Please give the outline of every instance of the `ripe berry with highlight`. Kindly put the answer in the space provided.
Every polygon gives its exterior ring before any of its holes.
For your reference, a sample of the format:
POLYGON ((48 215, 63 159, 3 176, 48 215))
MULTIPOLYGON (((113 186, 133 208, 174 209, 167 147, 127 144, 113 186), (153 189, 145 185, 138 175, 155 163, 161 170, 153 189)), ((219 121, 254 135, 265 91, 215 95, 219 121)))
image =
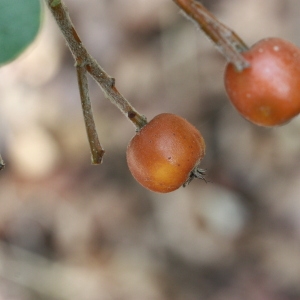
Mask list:
POLYGON ((197 129, 185 119, 176 115, 167 113, 163 113, 155 117, 147 124, 133 137, 128 146, 127 151, 127 160, 128 166, 134 178, 144 187, 152 191, 163 193, 171 192, 188 183, 195 177, 204 179, 204 171, 199 168, 199 164, 205 154, 205 143, 203 137, 197 129))
POLYGON ((224 77, 226 91, 232 103, 241 114, 250 121, 258 125, 267 126, 272 126, 284 124, 300 112, 300 49, 291 43, 287 41, 277 38, 270 38, 259 41, 248 50, 241 54, 250 62, 250 67, 238 72, 230 62, 227 66, 224 77))

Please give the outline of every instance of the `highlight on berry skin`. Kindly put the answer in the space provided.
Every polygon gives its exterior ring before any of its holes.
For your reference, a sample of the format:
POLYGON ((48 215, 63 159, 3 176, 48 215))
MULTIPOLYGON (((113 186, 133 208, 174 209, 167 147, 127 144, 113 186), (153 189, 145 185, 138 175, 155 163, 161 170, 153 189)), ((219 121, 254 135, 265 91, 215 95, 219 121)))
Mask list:
POLYGON ((182 117, 168 113, 163 113, 156 116, 139 131, 135 135, 130 142, 127 149, 127 161, 129 169, 136 180, 144 187, 152 191, 162 193, 167 193, 175 190, 190 183, 193 178, 204 178, 204 171, 199 169, 199 165, 205 154, 205 143, 202 135, 195 127, 182 117))

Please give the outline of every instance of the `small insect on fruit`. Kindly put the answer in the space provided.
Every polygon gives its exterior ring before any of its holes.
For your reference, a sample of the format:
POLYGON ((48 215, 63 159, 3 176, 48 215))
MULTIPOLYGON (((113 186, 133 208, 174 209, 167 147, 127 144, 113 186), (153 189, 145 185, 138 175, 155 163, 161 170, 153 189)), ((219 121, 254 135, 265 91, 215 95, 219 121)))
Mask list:
POLYGON ((250 62, 250 67, 238 72, 231 63, 227 65, 224 76, 225 87, 230 100, 239 112, 248 120, 258 125, 269 126, 282 125, 300 113, 300 49, 291 43, 287 41, 277 38, 268 38, 260 41, 251 47, 249 50, 242 53, 246 60, 250 62))
POLYGON ((127 160, 128 166, 133 176, 141 185, 150 190, 156 192, 165 193, 173 191, 177 189, 181 186, 187 184, 195 177, 204 179, 204 171, 199 168, 199 164, 205 154, 205 143, 203 137, 195 127, 182 117, 168 113, 163 113, 155 117, 140 130, 136 134, 129 143, 127 150, 127 160))

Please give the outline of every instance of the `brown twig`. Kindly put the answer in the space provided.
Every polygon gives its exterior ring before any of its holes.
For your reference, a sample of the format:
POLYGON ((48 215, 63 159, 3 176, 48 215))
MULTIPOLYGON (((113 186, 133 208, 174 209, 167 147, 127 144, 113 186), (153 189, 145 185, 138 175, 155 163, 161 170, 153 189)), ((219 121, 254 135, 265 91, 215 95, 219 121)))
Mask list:
POLYGON ((88 83, 85 67, 84 69, 82 66, 77 65, 76 67, 78 83, 79 88, 82 107, 83 114, 87 133, 88 139, 90 146, 92 158, 92 164, 101 164, 105 152, 101 145, 98 136, 93 116, 91 104, 89 96, 88 83))
POLYGON ((207 36, 214 42, 218 49, 225 57, 228 61, 234 64, 237 70, 241 71, 246 68, 250 66, 249 62, 241 55, 241 52, 248 50, 247 46, 237 34, 223 24, 201 4, 193 0, 172 0, 184 11, 188 18, 190 18, 197 23, 207 36))
POLYGON ((123 112, 126 116, 135 126, 136 130, 140 130, 147 122, 146 117, 138 113, 133 107, 117 89, 115 86, 115 79, 109 76, 97 62, 88 52, 82 43, 73 25, 65 5, 61 0, 45 0, 64 37, 76 63, 79 87, 82 101, 85 108, 84 116, 86 125, 88 123, 87 131, 93 159, 93 163, 101 162, 104 151, 101 147, 99 142, 94 124, 91 120, 93 115, 91 110, 91 106, 89 103, 85 103, 89 98, 84 97, 88 95, 83 86, 85 79, 82 77, 86 76, 85 71, 89 73, 100 86, 106 97, 123 112))

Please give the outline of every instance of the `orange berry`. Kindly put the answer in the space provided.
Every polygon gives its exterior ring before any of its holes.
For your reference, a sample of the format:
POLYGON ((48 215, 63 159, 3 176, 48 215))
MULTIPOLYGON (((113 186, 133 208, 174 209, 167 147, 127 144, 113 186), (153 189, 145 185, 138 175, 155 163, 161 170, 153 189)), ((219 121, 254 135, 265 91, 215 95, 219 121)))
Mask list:
POLYGON ((233 64, 229 63, 226 68, 224 77, 225 87, 230 100, 237 110, 248 120, 258 125, 267 126, 272 126, 284 124, 300 112, 300 49, 291 43, 287 41, 277 38, 268 38, 260 41, 251 47, 249 50, 242 53, 246 60, 250 63, 250 67, 245 69, 241 72, 236 70, 233 64))
POLYGON ((203 137, 197 129, 185 119, 176 115, 167 113, 163 113, 155 117, 147 124, 133 137, 128 146, 127 151, 127 160, 128 166, 133 176, 141 185, 150 190, 156 192, 165 193, 173 191, 186 183, 189 183, 193 177, 203 178, 204 172, 197 167, 205 154, 205 143, 203 137))

